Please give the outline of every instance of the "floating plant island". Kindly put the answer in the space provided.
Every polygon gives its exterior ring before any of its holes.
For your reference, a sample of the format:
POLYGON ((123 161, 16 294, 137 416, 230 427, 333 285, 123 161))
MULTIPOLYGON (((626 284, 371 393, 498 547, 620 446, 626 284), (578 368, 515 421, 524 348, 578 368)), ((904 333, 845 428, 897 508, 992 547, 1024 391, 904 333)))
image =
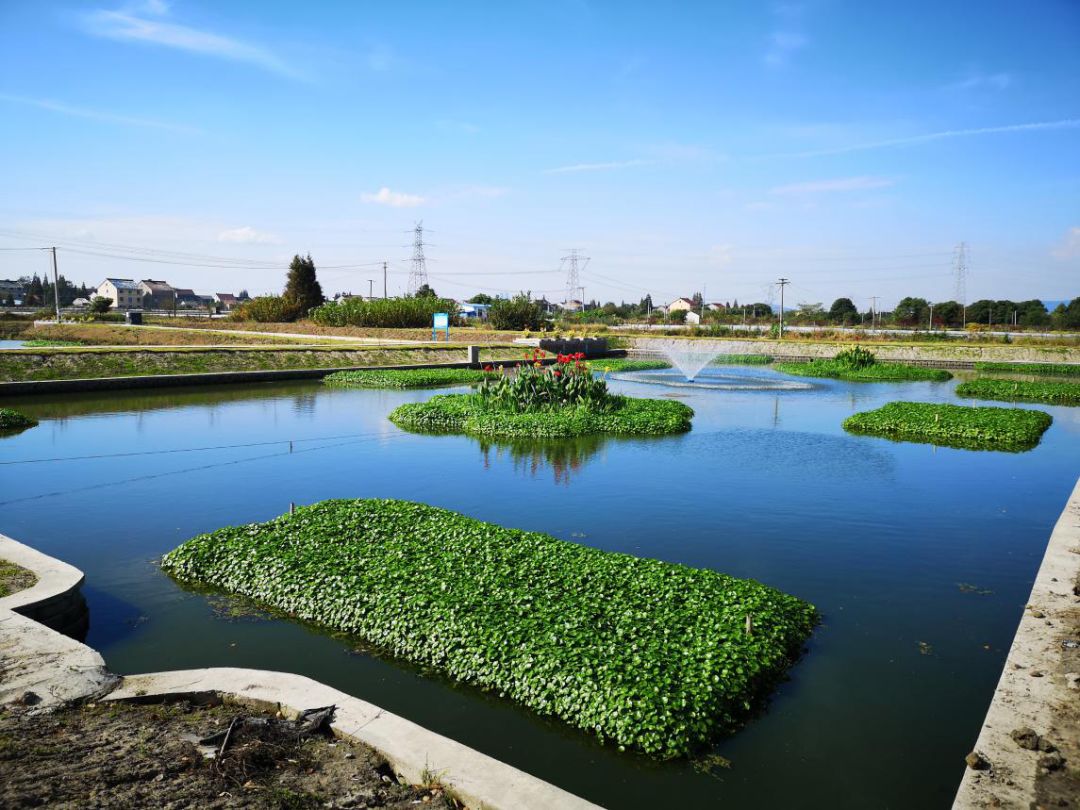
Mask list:
POLYGON ((1080 383, 1066 382, 1024 381, 990 378, 969 380, 957 386, 956 393, 959 397, 1017 402, 1036 402, 1055 405, 1075 406, 1080 405, 1080 383))
POLYGON ((477 369, 459 368, 438 369, 434 368, 411 369, 363 370, 335 372, 323 378, 324 384, 341 387, 375 388, 380 389, 407 389, 476 384, 484 380, 485 372, 477 369))
POLYGON ((818 617, 813 605, 757 582, 702 569, 593 548, 538 533, 510 529, 423 504, 393 500, 329 500, 264 523, 230 527, 193 538, 164 556, 162 567, 176 579, 240 595, 299 619, 354 635, 386 653, 435 670, 457 681, 498 692, 543 715, 555 716, 606 741, 663 759, 685 755, 734 730, 797 658, 818 617))
POLYGON ((0 432, 11 432, 24 430, 38 425, 38 421, 16 410, 9 408, 0 408, 0 432))
POLYGON ((643 399, 611 394, 604 379, 596 377, 580 355, 558 356, 554 365, 542 366, 544 355, 538 350, 511 374, 490 368, 477 393, 435 396, 426 402, 403 404, 388 416, 398 427, 419 432, 462 433, 487 437, 568 437, 595 434, 632 435, 664 435, 690 430, 693 410, 685 404, 672 400, 643 399))
POLYGON ((1052 416, 1041 411, 1017 408, 975 407, 946 404, 893 402, 878 409, 854 414, 843 422, 843 428, 852 433, 878 436, 898 441, 921 442, 964 449, 1020 452, 1034 448, 1052 422, 1052 416))

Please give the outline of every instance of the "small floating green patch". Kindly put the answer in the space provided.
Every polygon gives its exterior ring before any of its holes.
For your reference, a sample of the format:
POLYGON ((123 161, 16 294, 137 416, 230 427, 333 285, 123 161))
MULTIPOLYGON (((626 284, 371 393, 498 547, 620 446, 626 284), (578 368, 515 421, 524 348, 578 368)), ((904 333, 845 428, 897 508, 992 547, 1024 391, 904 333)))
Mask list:
POLYGON ((835 360, 821 359, 802 363, 776 363, 773 367, 777 370, 787 374, 809 377, 830 378, 860 382, 917 381, 948 381, 953 375, 946 370, 890 363, 876 363, 863 367, 853 367, 835 360))
POLYGON ((585 361, 585 365, 591 370, 597 372, 631 372, 666 369, 672 367, 669 362, 661 360, 652 360, 625 358, 601 358, 585 361))
POLYGON ((36 426, 39 422, 16 410, 9 408, 0 408, 0 431, 10 431, 19 430, 36 426))
POLYGON ((1080 376, 1080 363, 1072 364, 1017 363, 1003 362, 976 362, 974 368, 979 371, 1002 372, 1057 376, 1080 376))
POLYGON ((472 384, 478 383, 484 379, 485 371, 465 368, 429 369, 371 370, 342 371, 330 374, 323 378, 324 383, 332 386, 390 389, 407 389, 472 384))
POLYGON ((793 662, 818 618, 814 606, 760 583, 705 570, 588 547, 538 533, 509 529, 422 504, 391 500, 332 500, 306 507, 265 523, 231 527, 193 538, 164 556, 162 568, 178 579, 239 594, 303 620, 358 636, 377 648, 469 684, 499 692, 542 715, 554 716, 601 738, 663 759, 683 755, 733 730, 793 662))
POLYGON ((771 364, 775 359, 769 355, 747 354, 720 354, 711 361, 710 365, 766 365, 771 364))
POLYGON ((843 421, 843 429, 853 433, 880 436, 899 441, 921 442, 972 450, 1000 450, 1017 452, 1031 449, 1037 445, 1042 435, 1052 422, 1052 416, 1041 411, 1013 408, 963 406, 947 404, 893 402, 875 410, 855 414, 843 421))
POLYGON ((631 435, 662 435, 684 432, 690 429, 693 410, 683 403, 672 400, 655 400, 609 395, 607 409, 599 410, 588 406, 564 407, 557 410, 516 412, 493 407, 478 394, 437 395, 425 402, 404 404, 393 410, 388 418, 401 428, 418 432, 461 433, 487 437, 569 437, 596 434, 631 435))
POLYGON ((1035 402, 1058 405, 1080 405, 1080 383, 1064 382, 1033 382, 989 378, 966 381, 957 386, 956 394, 961 397, 991 400, 1022 402, 1035 402))

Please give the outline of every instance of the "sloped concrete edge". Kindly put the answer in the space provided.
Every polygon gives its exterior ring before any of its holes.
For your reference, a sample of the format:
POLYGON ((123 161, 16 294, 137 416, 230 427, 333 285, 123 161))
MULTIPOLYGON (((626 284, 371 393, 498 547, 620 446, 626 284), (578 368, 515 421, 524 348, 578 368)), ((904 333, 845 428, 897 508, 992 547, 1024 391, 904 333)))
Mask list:
POLYGON ((1053 531, 973 752, 982 759, 966 769, 953 804, 954 810, 967 810, 989 806, 1027 808, 1035 806, 1042 753, 1035 747, 1023 747, 1009 735, 1024 726, 1056 744, 1067 757, 1075 759, 1080 740, 1061 726, 1060 708, 1079 701, 1073 682, 1080 681, 1080 674, 1066 657, 1065 635, 1080 606, 1080 522, 1080 485, 1078 481, 1053 531))
POLYGON ((0 609, 12 610, 25 615, 52 603, 66 599, 80 588, 84 578, 83 572, 73 566, 44 554, 0 533, 0 558, 13 563, 34 573, 38 581, 32 586, 0 599, 0 609))
POLYGON ((469 807, 532 810, 596 810, 598 806, 513 767, 376 706, 303 676, 287 673, 237 668, 212 668, 128 676, 105 700, 147 700, 212 694, 238 703, 278 710, 292 716, 305 709, 331 705, 338 706, 332 728, 337 735, 355 740, 374 748, 410 783, 418 784, 433 776, 469 807))

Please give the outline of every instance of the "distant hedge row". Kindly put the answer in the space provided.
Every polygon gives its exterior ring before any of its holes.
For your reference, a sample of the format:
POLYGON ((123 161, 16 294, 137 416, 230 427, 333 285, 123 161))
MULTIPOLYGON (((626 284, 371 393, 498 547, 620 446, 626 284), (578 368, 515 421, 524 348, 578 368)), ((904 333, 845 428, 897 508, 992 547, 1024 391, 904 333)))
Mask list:
POLYGON ((352 634, 393 655, 435 669, 456 680, 502 693, 540 714, 554 716, 605 740, 663 758, 683 755, 734 729, 794 660, 818 618, 814 606, 755 581, 571 543, 543 534, 509 529, 422 504, 389 500, 325 501, 265 523, 231 527, 191 539, 166 555, 161 566, 173 576, 245 596, 298 618, 352 634))
POLYGON ((453 325, 457 320, 458 305, 452 300, 429 297, 414 297, 375 299, 366 300, 359 297, 351 297, 335 302, 327 302, 313 309, 308 317, 316 323, 327 326, 350 326, 380 328, 431 328, 434 313, 449 313, 453 325))

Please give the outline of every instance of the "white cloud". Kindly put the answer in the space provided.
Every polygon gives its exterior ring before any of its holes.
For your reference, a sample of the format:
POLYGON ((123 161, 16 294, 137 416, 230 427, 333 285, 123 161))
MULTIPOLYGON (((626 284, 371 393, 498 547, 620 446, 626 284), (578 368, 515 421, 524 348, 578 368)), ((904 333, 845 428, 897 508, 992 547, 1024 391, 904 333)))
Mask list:
POLYGON ((861 191, 887 187, 893 185, 893 181, 886 178, 866 176, 853 177, 788 184, 771 189, 771 193, 775 195, 797 195, 823 193, 861 191))
POLYGON ((791 57, 797 52, 805 48, 809 43, 809 39, 801 33, 790 31, 779 30, 772 32, 769 38, 764 60, 766 64, 772 67, 781 67, 787 64, 791 57))
POLYGON ((416 207, 424 204, 427 200, 423 196, 391 191, 388 187, 383 186, 376 194, 366 193, 361 195, 362 201, 366 203, 378 204, 396 208, 407 207, 416 207))
POLYGON ((1080 258, 1080 226, 1073 226, 1067 231, 1059 245, 1052 251, 1052 255, 1059 259, 1069 259, 1080 258))
POLYGON ((555 174, 600 171, 614 170, 652 164, 654 161, 639 159, 607 162, 595 163, 585 163, 563 166, 551 169, 545 170, 544 174, 555 174))
POLYGON ((919 135, 844 146, 834 148, 775 154, 758 156, 769 158, 796 158, 826 156, 878 149, 922 144, 938 140, 994 134, 1013 133, 1076 128, 1080 127, 1080 119, 1063 119, 1055 121, 955 130, 949 130, 919 135))
POLYGON ((110 123, 131 126, 154 128, 195 135, 201 131, 196 128, 145 118, 118 114, 71 105, 47 99, 30 98, 0 93, 0 101, 3 101, 31 106, 70 116, 85 118, 110 123))
POLYGON ((249 226, 241 227, 220 232, 217 238, 219 242, 227 242, 245 244, 280 244, 282 240, 277 235, 267 232, 257 230, 249 226))
MULTIPOLYGON (((136 12, 98 9, 84 16, 85 30, 92 35, 115 40, 141 42, 250 64, 278 74, 299 78, 299 73, 266 48, 222 35, 174 23, 138 16, 136 12)), ((142 12, 160 16, 168 11, 168 6, 163 3, 151 3, 151 7, 162 10, 151 11, 145 5, 142 12)))
POLYGON ((954 91, 964 91, 982 89, 1006 90, 1013 84, 1013 75, 1007 72, 999 72, 990 74, 978 72, 971 72, 963 79, 946 85, 944 89, 954 91))

